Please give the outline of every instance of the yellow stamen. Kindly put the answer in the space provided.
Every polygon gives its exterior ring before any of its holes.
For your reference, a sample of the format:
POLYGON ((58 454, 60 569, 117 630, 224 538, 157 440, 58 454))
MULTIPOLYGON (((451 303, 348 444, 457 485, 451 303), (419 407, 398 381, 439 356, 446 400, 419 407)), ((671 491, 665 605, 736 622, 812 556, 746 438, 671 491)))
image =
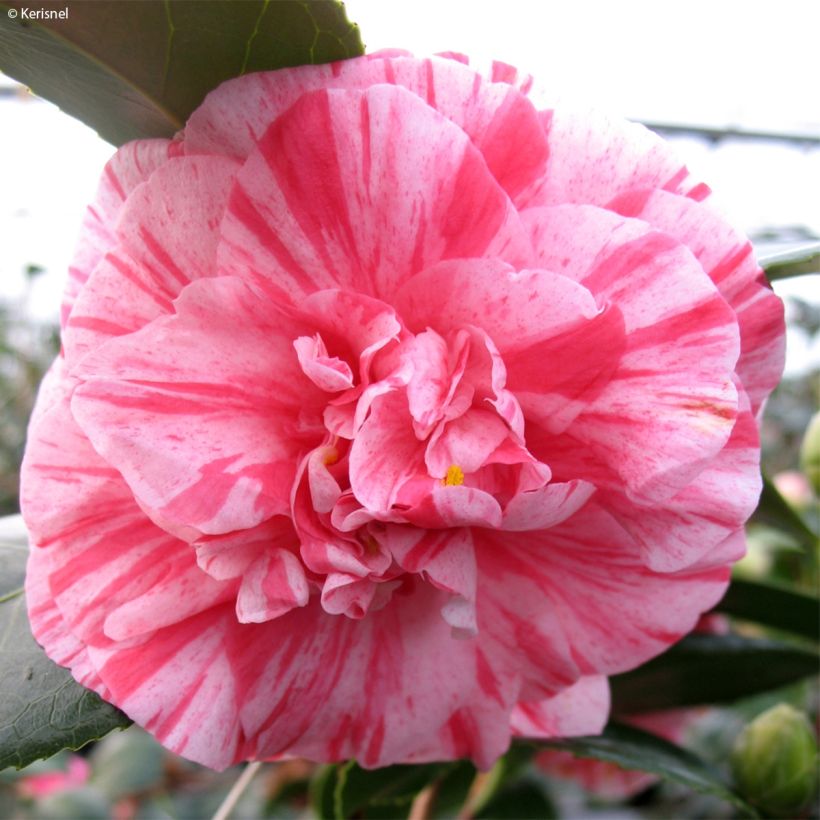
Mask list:
POLYGON ((334 464, 338 461, 339 455, 338 450, 333 446, 329 446, 323 455, 322 460, 323 464, 327 466, 334 464))
POLYGON ((463 484, 464 480, 464 474, 462 469, 456 464, 452 464, 448 468, 445 476, 442 482, 444 486, 459 486, 463 484))

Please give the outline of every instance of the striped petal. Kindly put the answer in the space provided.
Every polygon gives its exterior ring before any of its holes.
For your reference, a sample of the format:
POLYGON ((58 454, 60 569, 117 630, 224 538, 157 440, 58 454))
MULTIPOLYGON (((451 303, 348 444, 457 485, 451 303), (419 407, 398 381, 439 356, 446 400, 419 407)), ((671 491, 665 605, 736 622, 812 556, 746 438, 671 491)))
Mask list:
POLYGON ((305 435, 299 422, 320 424, 323 395, 302 372, 291 341, 302 334, 241 282, 223 278, 191 284, 176 302, 176 315, 158 319, 136 334, 112 340, 84 359, 76 371, 82 381, 72 400, 72 411, 98 451, 121 472, 144 508, 162 525, 181 535, 217 534, 254 526, 274 514, 287 512, 301 444, 305 435))
POLYGON ((708 192, 708 188, 692 180, 686 167, 677 157, 669 144, 643 126, 593 110, 571 110, 563 108, 541 112, 540 119, 547 138, 549 157, 544 177, 515 198, 519 209, 567 203, 580 203, 604 206, 620 193, 633 188, 657 188, 702 199, 708 192))
POLYGON ((133 141, 121 147, 106 164, 99 184, 94 203, 87 208, 80 231, 81 238, 68 269, 68 279, 61 308, 61 327, 65 328, 75 300, 96 266, 115 243, 115 227, 125 201, 137 186, 149 179, 153 172, 163 165, 172 153, 172 143, 163 139, 133 141))
POLYGON ((97 265, 76 301, 64 328, 63 343, 67 360, 72 364, 107 340, 139 329, 155 318, 172 312, 172 301, 191 280, 216 275, 217 226, 224 211, 230 186, 237 167, 233 161, 223 158, 196 157, 170 159, 144 184, 131 194, 123 207, 108 252, 97 265))
POLYGON ((751 401, 753 413, 757 414, 763 401, 777 384, 783 369, 785 346, 783 303, 772 291, 763 272, 756 263, 751 243, 732 228, 718 212, 707 204, 662 191, 635 190, 623 193, 607 206, 626 216, 639 218, 672 236, 690 249, 736 314, 740 330, 741 349, 736 371, 751 401))
POLYGON ((225 83, 210 93, 190 119, 185 130, 185 149, 187 153, 218 153, 244 158, 250 154, 269 126, 306 93, 323 89, 361 90, 377 84, 389 84, 407 89, 464 131, 484 157, 491 172, 509 195, 513 196, 542 175, 547 155, 546 139, 535 109, 515 87, 528 84, 517 80, 515 71, 498 63, 489 82, 465 66, 448 59, 431 58, 425 59, 377 54, 323 66, 304 66, 268 73, 256 73, 225 83))
MULTIPOLYGON (((670 237, 632 223, 625 226, 629 241, 615 241, 624 231, 623 218, 601 209, 583 206, 565 206, 528 212, 527 220, 540 263, 548 266, 561 256, 572 260, 564 271, 582 283, 601 303, 608 303, 624 318, 624 344, 617 366, 601 389, 584 392, 584 405, 576 407, 577 416, 554 413, 550 404, 540 408, 537 399, 520 398, 526 414, 554 435, 565 432, 607 468, 596 475, 574 473, 599 485, 607 482, 606 470, 613 469, 631 497, 660 501, 666 499, 690 482, 726 444, 737 416, 737 392, 732 379, 739 351, 739 335, 734 315, 689 250, 670 237)), ((508 386, 516 391, 520 364, 507 356, 508 386)), ((595 350, 582 350, 591 357, 586 367, 595 368, 595 350)), ((576 464, 586 462, 587 455, 576 454, 576 464)), ((538 458, 550 459, 533 449, 538 458)))
POLYGON ((638 666, 693 629, 700 614, 713 606, 722 597, 729 580, 729 566, 690 568, 677 573, 657 573, 644 565, 639 544, 592 498, 581 513, 548 530, 518 533, 513 544, 502 535, 486 530, 474 536, 478 566, 479 629, 485 629, 512 655, 531 659, 527 671, 531 692, 521 696, 528 701, 550 696, 582 674, 613 674, 638 666), (546 674, 535 674, 540 665, 546 674))
POLYGON ((513 262, 530 254, 530 246, 513 208, 463 131, 400 87, 377 86, 365 91, 320 91, 305 95, 269 127, 238 175, 221 229, 223 239, 217 256, 221 271, 257 283, 278 298, 299 299, 318 290, 341 287, 389 301, 400 282, 433 263, 448 258, 494 256, 513 262))

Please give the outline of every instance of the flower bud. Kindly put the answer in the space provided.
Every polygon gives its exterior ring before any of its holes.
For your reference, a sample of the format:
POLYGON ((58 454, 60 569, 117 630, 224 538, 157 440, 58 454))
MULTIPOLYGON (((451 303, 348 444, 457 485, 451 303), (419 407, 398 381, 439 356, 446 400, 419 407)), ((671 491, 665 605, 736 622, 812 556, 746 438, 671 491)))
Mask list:
POLYGON ((800 450, 800 459, 801 467, 816 494, 820 496, 820 411, 811 420, 806 431, 800 450))
POLYGON ((809 805, 817 789, 817 742, 810 724, 805 714, 786 704, 779 704, 760 715, 746 727, 736 740, 732 755, 732 767, 737 785, 742 795, 752 804, 770 814, 780 817, 791 817, 809 805))

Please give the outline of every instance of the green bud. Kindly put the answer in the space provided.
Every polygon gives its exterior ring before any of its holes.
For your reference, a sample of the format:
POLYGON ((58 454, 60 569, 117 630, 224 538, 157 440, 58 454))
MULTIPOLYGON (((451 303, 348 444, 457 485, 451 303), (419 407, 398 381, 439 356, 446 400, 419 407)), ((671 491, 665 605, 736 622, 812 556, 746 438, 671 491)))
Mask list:
POLYGON ((820 495, 820 411, 811 420, 806 431, 800 450, 800 461, 802 469, 814 490, 815 494, 820 495))
POLYGON ((732 754, 732 767, 737 787, 747 801, 768 814, 778 817, 792 817, 810 805, 815 795, 818 783, 818 754, 816 738, 806 715, 787 704, 779 704, 760 715, 746 727, 736 740, 732 754))

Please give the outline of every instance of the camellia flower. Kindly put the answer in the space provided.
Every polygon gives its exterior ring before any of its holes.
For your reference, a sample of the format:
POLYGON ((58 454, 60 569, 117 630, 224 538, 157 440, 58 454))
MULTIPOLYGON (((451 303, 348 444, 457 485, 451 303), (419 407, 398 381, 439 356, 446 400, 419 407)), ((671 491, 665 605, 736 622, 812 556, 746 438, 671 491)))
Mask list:
POLYGON ((109 162, 83 229, 62 312, 63 350, 40 391, 24 466, 22 505, 34 539, 27 585, 32 630, 50 656, 180 754, 215 767, 288 753, 324 761, 354 757, 367 767, 467 756, 484 768, 506 749, 511 735, 558 736, 600 731, 609 710, 605 676, 633 667, 677 641, 723 593, 759 491, 756 415, 780 374, 783 344, 782 310, 743 240, 705 202, 709 189, 693 180, 662 141, 641 127, 587 113, 536 110, 526 96, 528 82, 500 63, 484 78, 455 55, 423 60, 392 52, 328 65, 243 76, 213 90, 174 141, 150 140, 126 144, 109 162))

